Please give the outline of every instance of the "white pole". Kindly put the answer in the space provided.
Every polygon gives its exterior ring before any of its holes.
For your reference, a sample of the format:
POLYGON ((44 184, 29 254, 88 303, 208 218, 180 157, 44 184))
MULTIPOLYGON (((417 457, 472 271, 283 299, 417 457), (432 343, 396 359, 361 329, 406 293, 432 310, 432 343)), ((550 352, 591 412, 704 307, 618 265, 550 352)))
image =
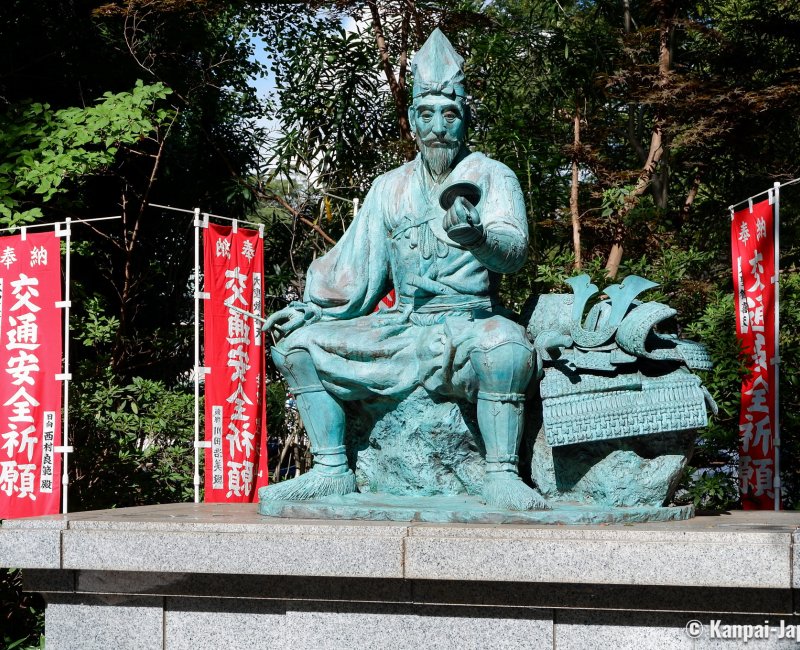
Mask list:
POLYGON ((194 333, 194 503, 200 503, 200 480, 199 467, 200 445, 199 428, 200 366, 200 345, 199 341, 200 331, 200 291, 199 284, 200 262, 200 209, 195 207, 194 212, 194 333))
POLYGON ((68 488, 69 484, 68 469, 68 456, 72 448, 69 443, 69 385, 71 377, 70 368, 69 324, 71 303, 70 296, 71 270, 71 221, 68 217, 65 221, 65 227, 63 231, 57 231, 57 235, 63 235, 65 240, 65 286, 63 306, 64 310, 64 361, 63 374, 59 376, 63 382, 63 405, 62 446, 63 450, 61 483, 62 487, 62 510, 63 514, 68 514, 68 488))
POLYGON ((774 370, 773 376, 774 396, 774 446, 775 454, 773 487, 774 491, 774 509, 777 511, 781 509, 780 449, 781 444, 780 433, 780 419, 779 380, 780 376, 779 311, 779 301, 780 245, 779 236, 780 226, 779 222, 780 206, 779 196, 781 184, 775 181, 774 186, 773 230, 774 244, 774 261, 775 273, 772 279, 774 286, 774 326, 775 356, 772 362, 774 370))

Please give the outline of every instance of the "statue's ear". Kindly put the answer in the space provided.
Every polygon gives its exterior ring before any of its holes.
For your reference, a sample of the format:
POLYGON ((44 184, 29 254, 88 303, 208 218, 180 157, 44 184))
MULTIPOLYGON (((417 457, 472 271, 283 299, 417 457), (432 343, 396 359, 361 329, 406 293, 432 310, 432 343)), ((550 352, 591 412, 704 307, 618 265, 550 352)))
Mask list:
POLYGON ((413 103, 408 109, 408 119, 412 135, 416 136, 415 115, 415 109, 413 103))

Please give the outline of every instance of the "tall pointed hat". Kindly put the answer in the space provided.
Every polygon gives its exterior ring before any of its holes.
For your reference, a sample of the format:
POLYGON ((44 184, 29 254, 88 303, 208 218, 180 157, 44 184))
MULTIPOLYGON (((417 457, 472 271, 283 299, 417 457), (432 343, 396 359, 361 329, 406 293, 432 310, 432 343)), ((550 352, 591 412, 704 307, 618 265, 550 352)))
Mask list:
POLYGON ((414 99, 427 94, 443 94, 453 97, 457 96, 466 97, 466 92, 464 83, 465 77, 463 70, 464 59, 456 52, 447 38, 437 27, 416 54, 412 62, 413 86, 413 95, 414 99))

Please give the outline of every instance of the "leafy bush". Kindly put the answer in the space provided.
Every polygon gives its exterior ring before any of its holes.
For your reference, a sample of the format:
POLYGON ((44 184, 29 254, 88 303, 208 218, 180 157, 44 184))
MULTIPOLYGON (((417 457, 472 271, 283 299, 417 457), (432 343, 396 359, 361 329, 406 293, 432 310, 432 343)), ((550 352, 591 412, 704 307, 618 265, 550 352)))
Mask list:
POLYGON ((101 375, 76 382, 71 401, 71 433, 74 446, 70 500, 71 508, 79 510, 186 501, 193 498, 193 442, 194 438, 193 395, 181 389, 168 389, 163 382, 136 378, 129 382, 121 381, 105 368, 101 375))
POLYGON ((6 650, 27 650, 33 648, 44 648, 44 600, 40 595, 23 593, 22 577, 18 569, 0 569, 0 628, 2 632, 0 639, 0 646, 6 650))

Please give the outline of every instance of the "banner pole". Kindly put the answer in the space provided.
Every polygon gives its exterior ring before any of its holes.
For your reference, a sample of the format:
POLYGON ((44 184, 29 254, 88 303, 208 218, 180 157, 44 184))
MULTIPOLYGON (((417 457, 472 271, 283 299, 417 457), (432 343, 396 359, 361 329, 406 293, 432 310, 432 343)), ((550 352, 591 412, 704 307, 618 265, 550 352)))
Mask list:
POLYGON ((194 208, 194 215, 194 346, 194 503, 200 503, 199 488, 200 484, 199 463, 200 448, 199 427, 199 404, 200 382, 199 372, 200 366, 200 347, 199 343, 200 327, 199 323, 200 297, 199 279, 200 267, 200 208, 194 208))
POLYGON ((70 291, 71 275, 71 219, 66 217, 64 234, 65 244, 65 275, 64 310, 64 343, 63 408, 62 443, 64 450, 62 458, 62 514, 68 514, 68 488, 69 484, 68 471, 68 461, 70 448, 69 441, 69 399, 70 367, 69 325, 71 301, 70 291))
POLYGON ((780 429, 780 401, 779 397, 780 391, 779 381, 780 375, 780 343, 779 339, 780 329, 779 321, 780 257, 780 244, 779 240, 780 226, 780 189, 782 185, 778 182, 774 182, 774 212, 773 227, 774 249, 774 276, 772 280, 774 284, 774 326, 775 356, 773 360, 774 404, 775 421, 774 426, 774 442, 775 458, 773 487, 774 491, 774 510, 779 511, 781 507, 780 450, 781 446, 780 429))

